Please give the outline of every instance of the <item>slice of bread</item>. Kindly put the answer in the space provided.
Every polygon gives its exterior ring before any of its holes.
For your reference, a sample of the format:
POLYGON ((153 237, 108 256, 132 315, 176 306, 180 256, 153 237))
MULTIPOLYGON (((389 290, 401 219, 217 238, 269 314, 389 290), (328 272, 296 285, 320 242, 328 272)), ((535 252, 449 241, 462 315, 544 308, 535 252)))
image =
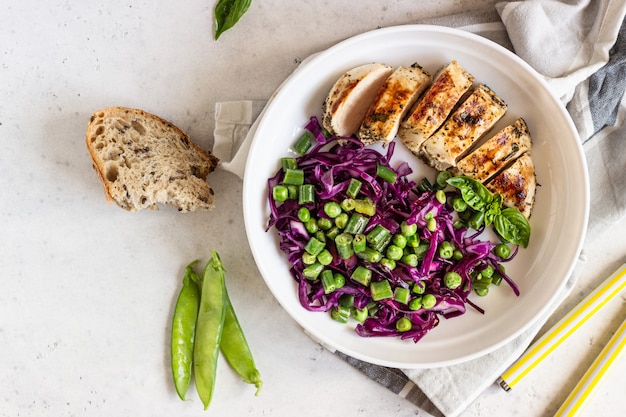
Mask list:
POLYGON ((86 144, 95 169, 104 187, 106 197, 109 202, 114 202, 124 209, 135 212, 145 208, 156 210, 159 203, 172 205, 184 212, 200 209, 213 209, 215 199, 213 190, 206 181, 206 176, 215 169, 218 163, 218 158, 193 143, 187 135, 173 124, 154 115, 141 110, 122 107, 111 107, 95 112, 87 125, 86 144))

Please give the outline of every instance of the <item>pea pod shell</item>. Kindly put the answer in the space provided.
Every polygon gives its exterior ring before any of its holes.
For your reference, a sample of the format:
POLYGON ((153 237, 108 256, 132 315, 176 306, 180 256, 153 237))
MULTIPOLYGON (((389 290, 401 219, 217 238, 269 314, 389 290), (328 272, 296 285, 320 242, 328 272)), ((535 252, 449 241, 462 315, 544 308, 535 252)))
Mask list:
POLYGON ((223 326, 225 301, 224 272, 221 261, 217 253, 213 250, 213 257, 207 264, 203 273, 201 297, 197 323, 193 358, 196 389, 206 411, 211 401, 215 384, 217 365, 223 326))
POLYGON ((243 379, 247 383, 255 385, 256 389, 255 395, 259 394, 262 384, 260 373, 256 367, 250 348, 229 297, 227 291, 225 291, 225 315, 224 324, 220 346, 222 352, 227 361, 230 365, 243 379))
POLYGON ((175 386, 177 393, 182 400, 184 400, 189 386, 192 372, 193 354, 196 323, 200 302, 200 290, 192 275, 196 275, 190 264, 186 269, 181 290, 178 296, 172 323, 171 336, 171 357, 172 373, 175 386))

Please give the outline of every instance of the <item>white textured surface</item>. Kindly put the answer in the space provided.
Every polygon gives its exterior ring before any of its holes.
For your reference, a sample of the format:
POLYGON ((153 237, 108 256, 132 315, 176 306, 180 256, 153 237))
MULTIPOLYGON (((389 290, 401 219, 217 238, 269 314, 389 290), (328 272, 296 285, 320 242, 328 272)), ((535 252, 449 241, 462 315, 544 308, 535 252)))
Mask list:
MULTIPOLYGON (((292 415, 407 416, 420 414, 413 406, 372 382, 306 337, 279 306, 259 276, 246 243, 241 207, 241 180, 221 170, 208 177, 217 194, 217 209, 211 213, 180 214, 172 209, 132 214, 107 204, 84 145, 85 126, 92 111, 111 105, 136 106, 175 122, 202 146, 211 147, 214 102, 268 97, 300 60, 347 37, 380 26, 412 23, 416 19, 487 7, 495 1, 411 1, 343 0, 304 3, 276 0, 255 1, 240 23, 217 42, 212 40, 212 1, 168 2, 91 2, 4 0, 0 20, 0 286, 0 416, 157 415, 292 415), (187 404, 177 398, 169 378, 168 333, 173 306, 184 266, 197 257, 205 261, 209 249, 218 249, 228 270, 228 287, 266 383, 259 398, 221 360, 214 402, 205 413, 192 389, 187 404)), ((493 385, 462 416, 551 416, 623 319, 625 299, 622 294, 509 394, 493 385)), ((573 295, 561 308, 564 312, 625 260, 626 224, 624 220, 586 250, 587 270, 573 295)), ((626 404, 621 390, 626 384, 626 361, 621 360, 583 415, 615 416, 626 404)))

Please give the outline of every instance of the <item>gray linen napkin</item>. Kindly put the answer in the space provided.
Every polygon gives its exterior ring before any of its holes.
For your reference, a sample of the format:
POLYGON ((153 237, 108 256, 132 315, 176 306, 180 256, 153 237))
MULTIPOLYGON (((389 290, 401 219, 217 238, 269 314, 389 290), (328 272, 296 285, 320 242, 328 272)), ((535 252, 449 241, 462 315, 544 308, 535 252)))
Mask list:
MULTIPOLYGON (((490 39, 512 50, 535 68, 562 99, 576 124, 586 153, 592 192, 591 213, 586 243, 592 241, 607 227, 626 214, 626 196, 619 188, 626 180, 626 158, 622 152, 626 146, 625 112, 626 102, 623 98, 626 85, 626 27, 623 23, 626 7, 623 1, 543 1, 498 2, 495 9, 424 20, 416 23, 444 25, 470 31, 490 39)), ((538 323, 508 344, 485 356, 459 365, 425 370, 401 370, 369 364, 336 352, 338 356, 387 388, 410 401, 431 416, 456 416, 481 394, 529 345, 545 321, 570 291, 586 265, 582 255, 561 296, 538 323)), ((221 167, 242 177, 251 138, 266 101, 243 101, 216 103, 215 154, 222 160, 221 167)))

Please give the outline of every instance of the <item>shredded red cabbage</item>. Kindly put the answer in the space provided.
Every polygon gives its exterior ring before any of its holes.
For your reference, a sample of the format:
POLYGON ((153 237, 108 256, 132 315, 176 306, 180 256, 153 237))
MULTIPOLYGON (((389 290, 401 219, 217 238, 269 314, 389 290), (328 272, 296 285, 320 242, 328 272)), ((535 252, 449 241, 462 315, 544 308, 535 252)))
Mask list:
MULTIPOLYGON (((480 312, 485 312, 468 298, 473 288, 471 275, 491 265, 518 295, 519 289, 501 267, 501 263, 511 260, 517 252, 517 248, 505 261, 493 254, 495 243, 479 239, 482 232, 455 226, 455 213, 450 204, 438 202, 434 191, 418 191, 415 183, 407 178, 413 172, 407 162, 402 162, 395 167, 390 166, 394 150, 394 141, 389 144, 384 154, 365 146, 354 137, 326 137, 317 119, 312 117, 306 127, 316 142, 309 152, 297 158, 297 166, 304 171, 306 182, 315 186, 316 201, 305 205, 316 217, 326 217, 322 206, 329 201, 340 202, 344 200, 350 179, 355 178, 362 182, 361 194, 370 198, 376 204, 376 211, 367 225, 366 233, 380 223, 393 234, 399 232, 401 223, 418 224, 418 238, 429 243, 428 249, 416 267, 398 261, 394 270, 377 263, 369 263, 355 256, 345 260, 340 258, 332 244, 328 245, 334 260, 326 267, 349 278, 358 265, 366 266, 373 274, 372 281, 388 280, 393 290, 397 287, 410 288, 418 282, 425 283, 425 292, 434 295, 437 301, 434 307, 411 310, 405 305, 391 298, 379 300, 364 321, 356 325, 355 332, 362 336, 396 336, 417 342, 439 323, 440 317, 449 318, 465 314, 467 304, 480 312), (459 260, 439 257, 438 248, 443 241, 453 242, 463 255, 459 260), (451 270, 462 276, 462 284, 454 290, 443 284, 443 276, 451 270), (397 179, 393 184, 376 177, 377 164, 385 166, 397 174, 397 179), (398 331, 395 324, 402 317, 408 318, 413 325, 409 331, 398 331), (426 226, 430 212, 436 221, 436 228, 431 232, 426 226)), ((280 235, 280 249, 287 255, 293 277, 298 284, 298 296, 303 308, 312 311, 328 311, 337 307, 342 294, 354 295, 354 307, 359 308, 374 305, 370 288, 348 279, 342 287, 326 295, 320 280, 309 280, 303 274, 304 265, 302 258, 304 248, 311 236, 297 216, 300 205, 297 200, 288 200, 277 204, 272 197, 272 188, 282 182, 284 174, 281 168, 268 182, 268 200, 271 212, 266 230, 274 227, 280 235)))

